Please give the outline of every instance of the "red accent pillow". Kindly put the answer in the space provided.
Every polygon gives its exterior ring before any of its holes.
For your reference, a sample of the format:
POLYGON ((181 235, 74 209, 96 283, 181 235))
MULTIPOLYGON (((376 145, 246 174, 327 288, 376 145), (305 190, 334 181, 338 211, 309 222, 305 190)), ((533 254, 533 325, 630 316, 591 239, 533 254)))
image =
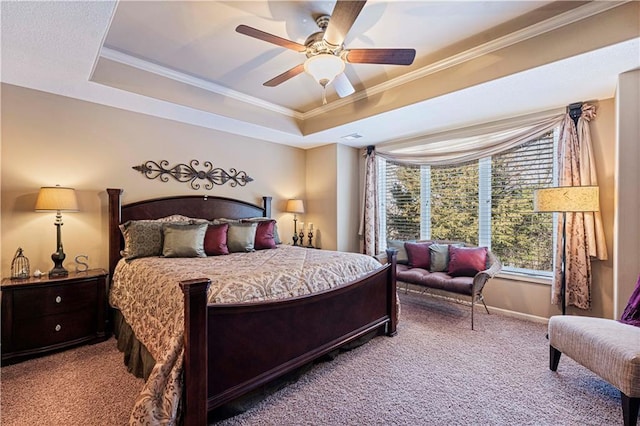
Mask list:
POLYGON ((227 245, 227 233, 229 225, 228 223, 221 224, 209 225, 205 234, 204 243, 204 250, 207 256, 225 255, 230 254, 227 245))
POLYGON ((257 250, 268 249, 272 249, 276 248, 276 245, 274 237, 274 230, 276 222, 275 220, 269 220, 267 221, 261 221, 257 222, 257 226, 254 244, 254 249, 257 250))
POLYGON ((432 243, 405 242, 404 246, 407 253, 408 260, 408 264, 410 268, 415 268, 430 269, 430 252, 429 247, 432 243))
POLYGON ((449 258, 448 273, 452 276, 468 276, 473 277, 479 272, 486 269, 487 247, 456 247, 450 244, 449 249, 449 258))

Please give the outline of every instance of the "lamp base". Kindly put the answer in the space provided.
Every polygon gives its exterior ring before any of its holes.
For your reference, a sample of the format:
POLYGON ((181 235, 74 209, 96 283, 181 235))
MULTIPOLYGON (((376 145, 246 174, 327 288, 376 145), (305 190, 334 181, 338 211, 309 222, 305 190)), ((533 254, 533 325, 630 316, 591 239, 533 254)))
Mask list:
POLYGON ((49 277, 63 277, 68 276, 68 272, 63 266, 63 262, 66 257, 65 253, 63 252, 61 246, 59 251, 52 254, 51 257, 54 263, 54 267, 49 273, 49 277))
POLYGON ((54 267, 48 274, 50 278, 60 277, 64 277, 68 276, 68 272, 66 269, 62 268, 58 268, 54 267))

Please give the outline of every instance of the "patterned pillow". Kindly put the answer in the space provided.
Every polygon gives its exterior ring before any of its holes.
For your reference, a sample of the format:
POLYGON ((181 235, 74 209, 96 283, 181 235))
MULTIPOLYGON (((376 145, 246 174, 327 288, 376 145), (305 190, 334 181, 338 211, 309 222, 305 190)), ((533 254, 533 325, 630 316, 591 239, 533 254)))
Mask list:
POLYGON ((204 249, 207 256, 225 255, 229 254, 227 243, 227 235, 229 224, 225 223, 224 224, 214 225, 208 225, 208 228, 205 234, 204 245, 204 249))
POLYGON ((152 220, 131 220, 124 223, 119 226, 124 239, 124 248, 120 253, 123 258, 127 260, 131 260, 137 258, 155 256, 161 256, 163 249, 163 236, 162 223, 189 223, 192 219, 188 217, 180 215, 171 215, 169 216, 152 220))
POLYGON ((164 257, 206 257, 204 249, 204 238, 208 227, 208 223, 191 224, 192 223, 163 223, 163 235, 164 237, 162 253, 164 257))
POLYGON ((486 247, 457 247, 453 245, 449 247, 449 258, 448 273, 452 276, 467 276, 472 277, 482 270, 486 269, 487 249, 486 247))
POLYGON ((121 256, 127 260, 143 257, 156 256, 161 256, 163 244, 162 222, 155 220, 137 220, 135 221, 128 221, 120 225, 120 229, 123 235, 125 244, 124 248, 121 252, 121 256))
POLYGON ((257 223, 230 223, 227 233, 227 247, 230 252, 250 252, 255 250, 254 248, 255 238, 257 227, 257 223))

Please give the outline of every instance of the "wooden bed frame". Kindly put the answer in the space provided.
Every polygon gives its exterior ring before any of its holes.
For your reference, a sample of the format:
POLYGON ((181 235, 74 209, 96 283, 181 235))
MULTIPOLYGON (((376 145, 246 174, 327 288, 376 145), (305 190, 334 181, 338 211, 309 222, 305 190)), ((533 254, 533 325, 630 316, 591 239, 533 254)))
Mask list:
MULTIPOLYGON (((392 253, 388 253, 392 261, 356 281, 332 290, 295 298, 268 302, 237 304, 207 304, 208 279, 189 280, 178 283, 184 292, 185 345, 183 411, 185 425, 205 425, 212 410, 252 391, 297 368, 369 333, 395 335, 397 322, 395 258, 392 253)), ((124 242, 118 225, 129 220, 155 219, 175 214, 210 219, 224 217, 229 218, 270 217, 271 197, 263 197, 264 207, 228 198, 205 196, 186 196, 162 198, 121 205, 122 189, 107 189, 109 200, 109 270, 112 278, 124 242)))

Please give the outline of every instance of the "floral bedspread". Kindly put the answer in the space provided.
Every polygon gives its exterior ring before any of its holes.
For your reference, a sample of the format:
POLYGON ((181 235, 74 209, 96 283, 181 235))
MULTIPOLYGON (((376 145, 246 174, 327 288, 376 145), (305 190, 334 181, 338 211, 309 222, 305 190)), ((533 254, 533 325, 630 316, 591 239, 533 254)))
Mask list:
POLYGON ((183 306, 183 295, 178 285, 179 281, 206 277, 211 280, 208 296, 209 303, 237 303, 289 298, 337 287, 360 277, 381 266, 374 258, 359 254, 309 249, 280 245, 275 249, 203 258, 173 258, 151 257, 119 262, 114 272, 109 299, 112 306, 119 309, 139 339, 155 359, 156 363, 141 393, 137 398, 130 420, 130 424, 176 424, 178 415, 178 407, 182 392, 183 336, 184 327, 183 306))

